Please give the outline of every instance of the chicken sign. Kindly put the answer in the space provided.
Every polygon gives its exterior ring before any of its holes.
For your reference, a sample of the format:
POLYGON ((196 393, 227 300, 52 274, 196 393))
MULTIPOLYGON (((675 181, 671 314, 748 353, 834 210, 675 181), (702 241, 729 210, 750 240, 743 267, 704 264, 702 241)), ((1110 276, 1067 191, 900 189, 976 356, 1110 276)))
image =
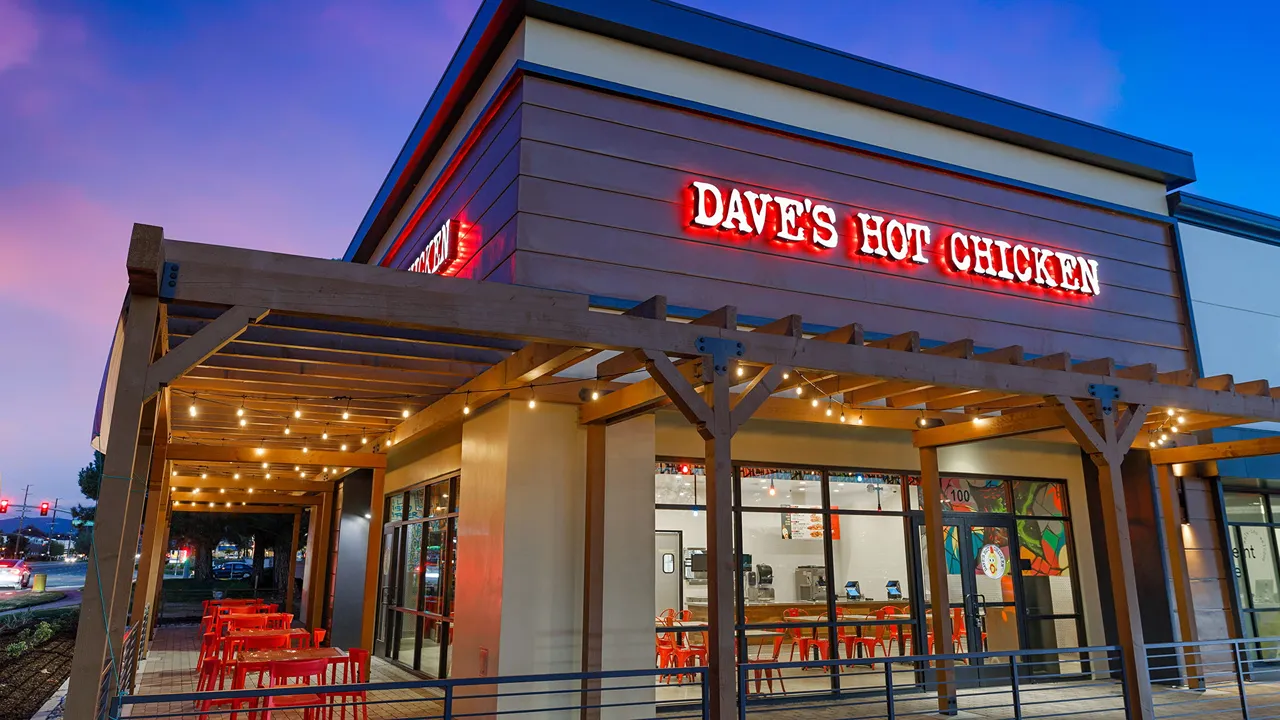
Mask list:
POLYGON ((847 233, 848 254, 878 259, 893 265, 941 265, 942 270, 953 275, 971 275, 1014 287, 1048 289, 1083 298, 1100 295, 1099 262, 1070 252, 976 234, 868 211, 850 211, 842 223, 836 208, 817 200, 722 186, 711 182, 693 181, 689 187, 690 227, 726 234, 738 240, 760 239, 795 246, 807 245, 819 252, 837 249, 847 233))

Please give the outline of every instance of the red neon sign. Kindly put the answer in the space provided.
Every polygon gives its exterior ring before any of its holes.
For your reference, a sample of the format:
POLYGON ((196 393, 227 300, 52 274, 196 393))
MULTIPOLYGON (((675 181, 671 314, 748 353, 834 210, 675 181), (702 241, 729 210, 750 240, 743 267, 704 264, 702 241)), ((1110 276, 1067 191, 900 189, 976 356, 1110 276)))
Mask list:
POLYGON ((419 272, 431 274, 443 274, 458 257, 458 223, 451 219, 446 221, 426 245, 407 270, 411 272, 419 272))
MULTIPOLYGON (((861 211, 849 214, 849 256, 875 259, 908 268, 940 262, 943 273, 977 276, 996 283, 1087 296, 1100 295, 1099 262, 1071 253, 959 231, 946 232, 924 223, 861 211)), ((710 182, 695 181, 690 184, 690 228, 725 235, 732 239, 757 239, 824 252, 838 247, 840 240, 835 208, 808 198, 795 198, 729 187, 724 189, 710 182)))

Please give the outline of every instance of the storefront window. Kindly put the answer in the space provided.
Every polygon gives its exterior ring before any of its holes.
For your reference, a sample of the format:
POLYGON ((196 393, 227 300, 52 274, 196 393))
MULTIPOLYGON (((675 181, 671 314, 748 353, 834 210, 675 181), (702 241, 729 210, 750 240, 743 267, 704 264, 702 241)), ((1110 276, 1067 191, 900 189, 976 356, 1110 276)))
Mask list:
POLYGON ((1013 482, 1014 512, 1019 515, 1061 517, 1066 516, 1065 487, 1062 483, 1020 480, 1013 482))
POLYGON ((740 468, 741 482, 741 506, 746 507, 801 507, 822 508, 822 472, 814 470, 745 466, 740 468))
POLYGON ((1280 495, 1251 492, 1224 492, 1223 497, 1227 520, 1233 570, 1246 637, 1280 637, 1280 567, 1276 549, 1280 539, 1280 527, 1275 510, 1280 508, 1280 495))

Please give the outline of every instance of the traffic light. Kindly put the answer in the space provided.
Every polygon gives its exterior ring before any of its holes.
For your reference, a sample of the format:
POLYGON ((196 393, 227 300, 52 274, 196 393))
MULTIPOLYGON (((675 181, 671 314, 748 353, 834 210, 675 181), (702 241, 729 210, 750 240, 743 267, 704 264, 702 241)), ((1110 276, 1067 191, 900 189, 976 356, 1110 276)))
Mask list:
POLYGON ((8 513, 9 509, 9 501, 6 499, 0 499, 0 513, 8 513))
POLYGON ((41 503, 39 507, 41 517, 42 516, 47 516, 49 512, 50 508, 50 503, 46 501, 41 503))

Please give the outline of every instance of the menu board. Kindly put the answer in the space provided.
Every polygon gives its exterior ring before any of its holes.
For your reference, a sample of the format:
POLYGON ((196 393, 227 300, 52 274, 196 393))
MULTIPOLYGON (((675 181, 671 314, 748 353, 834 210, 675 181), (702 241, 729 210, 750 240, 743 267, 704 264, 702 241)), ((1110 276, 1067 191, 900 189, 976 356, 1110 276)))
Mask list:
MULTIPOLYGON (((825 534, 822 514, 818 512, 794 512, 781 514, 781 535, 783 539, 792 540, 799 540, 822 539, 825 534)), ((831 521, 832 539, 839 540, 839 516, 831 515, 831 521)), ((794 506, 784 505, 783 507, 818 510, 820 506, 794 506)))

